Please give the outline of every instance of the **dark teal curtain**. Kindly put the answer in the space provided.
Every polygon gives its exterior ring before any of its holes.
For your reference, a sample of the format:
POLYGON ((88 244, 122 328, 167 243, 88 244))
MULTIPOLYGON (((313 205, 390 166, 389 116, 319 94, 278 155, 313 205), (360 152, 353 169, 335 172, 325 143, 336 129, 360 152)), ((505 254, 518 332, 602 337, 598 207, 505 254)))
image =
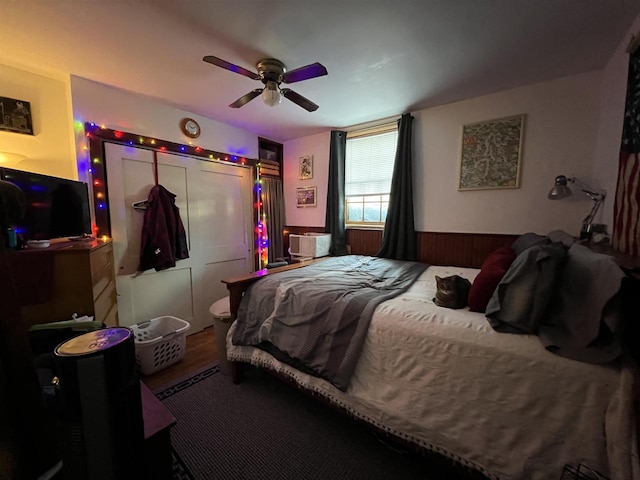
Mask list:
POLYGON ((330 255, 339 256, 347 254, 346 241, 345 212, 345 165, 346 143, 346 132, 340 131, 331 131, 329 163, 329 169, 328 188, 326 206, 325 232, 332 234, 330 250, 330 255))
POLYGON ((380 257, 404 260, 417 261, 417 243, 414 225, 412 174, 412 125, 413 117, 409 114, 403 114, 398 123, 398 141, 391 186, 389 207, 386 219, 381 248, 376 255, 380 257))
POLYGON ((284 219, 284 198, 282 182, 279 178, 270 178, 266 176, 262 178, 262 191, 264 195, 263 205, 266 216, 266 224, 269 241, 268 254, 268 263, 274 262, 279 258, 284 257, 283 237, 284 219))

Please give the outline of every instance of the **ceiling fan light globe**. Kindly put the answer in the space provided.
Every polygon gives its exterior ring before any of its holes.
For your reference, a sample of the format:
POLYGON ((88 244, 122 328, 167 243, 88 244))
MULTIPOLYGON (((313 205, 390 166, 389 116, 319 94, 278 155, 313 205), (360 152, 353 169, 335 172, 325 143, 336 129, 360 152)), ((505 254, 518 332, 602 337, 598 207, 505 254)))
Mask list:
POLYGON ((267 87, 263 91, 261 95, 263 100, 265 104, 270 106, 274 106, 282 102, 282 96, 280 92, 279 92, 277 88, 271 89, 267 87))

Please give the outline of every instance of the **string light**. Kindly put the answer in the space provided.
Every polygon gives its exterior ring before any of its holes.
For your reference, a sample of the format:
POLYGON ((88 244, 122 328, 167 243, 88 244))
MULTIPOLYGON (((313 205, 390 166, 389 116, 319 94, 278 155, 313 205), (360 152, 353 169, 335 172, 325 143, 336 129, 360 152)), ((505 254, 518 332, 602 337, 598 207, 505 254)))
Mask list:
MULTIPOLYGON (((109 233, 108 222, 108 205, 104 189, 105 173, 104 167, 105 161, 101 143, 105 140, 116 140, 125 145, 151 145, 159 151, 192 154, 208 160, 233 162, 243 165, 256 165, 257 161, 237 155, 222 153, 204 149, 190 141, 185 145, 126 132, 108 129, 104 124, 99 126, 93 122, 83 122, 77 121, 78 133, 84 126, 84 132, 88 140, 82 150, 88 151, 78 166, 88 172, 88 182, 92 185, 95 213, 95 223, 92 230, 95 237, 100 238, 99 233, 109 233)), ((256 216, 255 244, 257 249, 259 268, 263 268, 268 262, 268 251, 269 241, 264 207, 259 168, 256 168, 256 179, 254 189, 255 200, 254 209, 256 216)))

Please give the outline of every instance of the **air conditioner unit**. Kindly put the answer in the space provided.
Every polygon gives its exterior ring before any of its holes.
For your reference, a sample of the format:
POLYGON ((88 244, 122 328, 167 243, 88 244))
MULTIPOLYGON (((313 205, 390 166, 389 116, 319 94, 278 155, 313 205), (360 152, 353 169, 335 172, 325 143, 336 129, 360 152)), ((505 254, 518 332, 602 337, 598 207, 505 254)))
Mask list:
POLYGON ((317 233, 307 233, 303 235, 291 234, 289 236, 289 252, 292 256, 303 257, 321 257, 329 255, 329 250, 331 242, 331 234, 317 233))

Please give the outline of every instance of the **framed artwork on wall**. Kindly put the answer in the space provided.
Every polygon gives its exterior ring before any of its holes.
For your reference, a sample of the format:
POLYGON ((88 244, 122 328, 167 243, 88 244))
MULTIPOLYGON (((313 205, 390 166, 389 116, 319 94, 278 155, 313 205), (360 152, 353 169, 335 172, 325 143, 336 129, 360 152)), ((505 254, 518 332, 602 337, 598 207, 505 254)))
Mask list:
POLYGON ((31 113, 30 102, 4 97, 0 97, 0 130, 18 133, 33 135, 32 117, 31 113))
POLYGON ((313 186, 314 187, 304 187, 296 189, 296 199, 297 207, 317 207, 317 187, 313 186))
POLYGON ((525 115, 520 115, 476 123, 463 126, 458 190, 502 189, 507 188, 519 188, 525 115))
POLYGON ((299 158, 299 180, 308 180, 313 178, 313 156, 309 155, 305 156, 299 158))

